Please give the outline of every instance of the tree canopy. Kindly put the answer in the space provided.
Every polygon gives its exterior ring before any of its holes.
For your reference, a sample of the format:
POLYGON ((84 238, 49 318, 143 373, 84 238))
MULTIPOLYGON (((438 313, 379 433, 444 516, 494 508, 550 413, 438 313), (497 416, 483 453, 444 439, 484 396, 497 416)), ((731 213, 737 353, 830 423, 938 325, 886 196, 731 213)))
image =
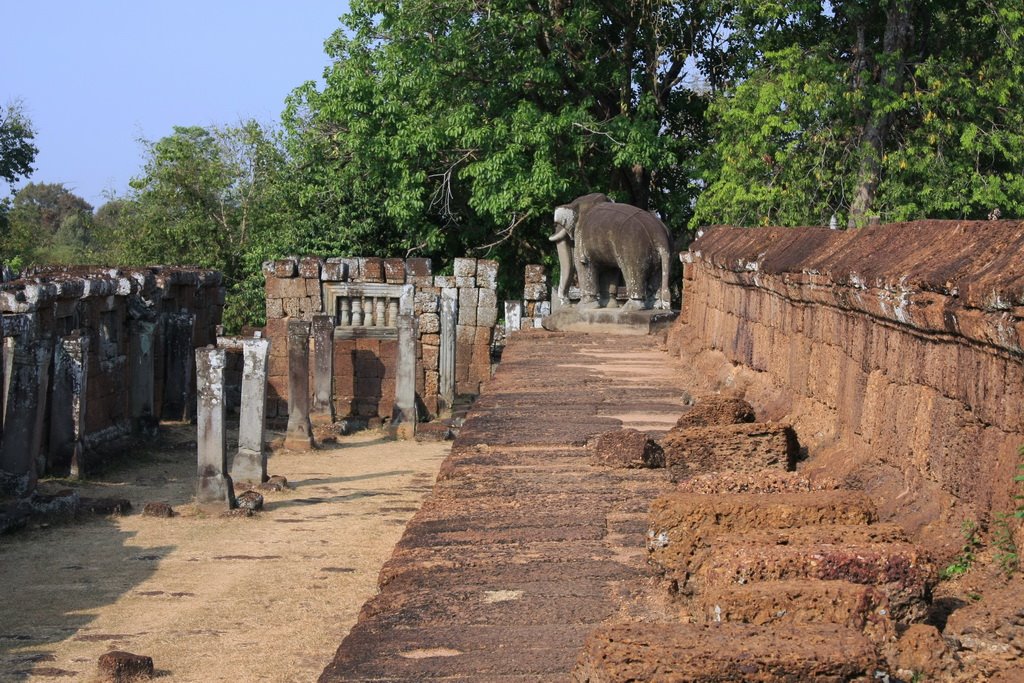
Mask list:
POLYGON ((998 207, 1004 216, 1024 214, 1024 8, 1014 0, 891 0, 881 3, 838 0, 827 5, 795 1, 776 3, 740 3, 734 39, 750 45, 750 62, 734 83, 716 98, 708 116, 709 133, 716 142, 704 159, 707 188, 698 202, 694 223, 767 224, 823 224, 835 213, 860 225, 870 213, 891 221, 930 217, 984 217, 998 207))
POLYGON ((28 177, 34 170, 32 166, 39 149, 33 143, 35 132, 20 102, 15 102, 4 106, 0 105, 0 178, 9 183, 13 183, 22 178, 28 177))

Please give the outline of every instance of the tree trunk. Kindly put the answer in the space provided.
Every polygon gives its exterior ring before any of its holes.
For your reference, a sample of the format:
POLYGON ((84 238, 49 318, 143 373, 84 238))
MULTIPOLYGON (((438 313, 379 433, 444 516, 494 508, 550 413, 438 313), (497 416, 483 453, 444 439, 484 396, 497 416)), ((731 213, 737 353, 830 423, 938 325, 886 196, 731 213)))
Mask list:
MULTIPOLYGON (((863 156, 860 163, 858 182, 850 208, 849 223, 851 227, 861 226, 867 223, 869 214, 875 199, 881 178, 883 154, 893 120, 892 112, 875 110, 869 113, 862 141, 863 156)), ((907 54, 913 42, 912 7, 911 0, 897 0, 887 11, 881 58, 882 66, 879 82, 890 99, 901 97, 904 88, 907 54)))

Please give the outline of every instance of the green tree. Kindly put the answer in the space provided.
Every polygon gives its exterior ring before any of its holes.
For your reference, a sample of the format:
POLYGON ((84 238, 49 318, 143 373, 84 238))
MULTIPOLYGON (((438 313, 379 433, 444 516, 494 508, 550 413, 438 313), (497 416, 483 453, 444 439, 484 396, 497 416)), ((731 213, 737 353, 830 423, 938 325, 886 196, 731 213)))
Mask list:
POLYGON ((14 196, 8 216, 9 224, 7 233, 0 248, 0 259, 16 259, 25 265, 47 263, 79 263, 90 259, 92 255, 92 206, 61 183, 27 183, 14 196))
POLYGON ((29 120, 25 114, 23 105, 19 102, 12 102, 5 107, 0 105, 0 178, 12 184, 19 179, 29 177, 34 169, 32 168, 38 149, 33 143, 35 132, 29 120))
POLYGON ((746 66, 709 109, 710 132, 715 144, 705 166, 706 191, 700 198, 693 223, 776 224, 825 223, 834 212, 858 225, 871 213, 892 221, 926 217, 983 217, 998 206, 1006 216, 1024 212, 1024 89, 1021 41, 1024 36, 1024 11, 1015 0, 890 0, 880 3, 841 0, 828 4, 796 1, 777 3, 740 2, 731 24, 737 29, 730 39, 745 46, 746 66))
POLYGON ((702 120, 707 101, 707 82, 718 82, 722 59, 721 26, 713 3, 579 1, 353 0, 350 13, 325 47, 333 60, 322 89, 310 82, 294 91, 285 118, 296 170, 294 194, 310 243, 337 251, 401 255, 416 252, 445 258, 469 252, 501 258, 507 272, 549 256, 550 209, 582 193, 605 190, 619 199, 658 211, 677 232, 686 225, 697 192, 696 159, 705 143, 702 120), (691 82, 695 72, 705 74, 699 88, 691 82))
POLYGON ((253 298, 260 287, 260 263, 264 257, 275 254, 275 245, 286 239, 278 233, 288 234, 288 223, 283 220, 277 187, 285 158, 275 135, 253 120, 232 127, 175 127, 172 134, 155 142, 144 142, 146 159, 141 175, 131 180, 131 195, 103 207, 103 229, 117 245, 113 254, 117 261, 130 264, 163 263, 193 264, 221 270, 232 295, 225 317, 226 324, 235 328, 246 322, 258 322, 262 315, 253 298))

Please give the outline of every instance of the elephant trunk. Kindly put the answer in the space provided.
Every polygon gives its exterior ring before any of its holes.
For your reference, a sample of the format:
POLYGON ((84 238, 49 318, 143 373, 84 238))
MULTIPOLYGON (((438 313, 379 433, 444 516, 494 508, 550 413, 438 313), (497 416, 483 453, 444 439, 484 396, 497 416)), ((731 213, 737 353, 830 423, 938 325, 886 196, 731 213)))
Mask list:
MULTIPOLYGON (((563 305, 569 304, 569 300, 568 291, 575 269, 573 258, 573 250, 569 239, 563 238, 557 241, 556 245, 559 262, 560 274, 559 282, 557 291, 559 303, 563 305)), ((565 233, 564 228, 560 233, 565 233)), ((554 240, 554 236, 550 239, 554 240)))

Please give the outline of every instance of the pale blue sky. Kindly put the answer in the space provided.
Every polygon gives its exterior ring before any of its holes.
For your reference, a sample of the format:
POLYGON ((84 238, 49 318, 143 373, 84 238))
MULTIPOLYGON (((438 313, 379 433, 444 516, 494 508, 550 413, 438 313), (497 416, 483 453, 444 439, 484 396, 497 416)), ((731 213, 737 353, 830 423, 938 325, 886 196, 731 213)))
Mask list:
MULTIPOLYGON (((0 104, 20 99, 36 130, 39 150, 31 182, 61 182, 98 208, 104 201, 104 190, 124 194, 132 176, 138 175, 143 160, 138 138, 155 140, 171 133, 174 125, 228 125, 249 118, 277 124, 287 94, 306 80, 318 80, 328 62, 322 44, 340 24, 338 19, 347 9, 347 0, 37 0, 2 3, 3 33, 0 50, 0 104)), ((8 192, 0 180, 0 197, 8 192)))

